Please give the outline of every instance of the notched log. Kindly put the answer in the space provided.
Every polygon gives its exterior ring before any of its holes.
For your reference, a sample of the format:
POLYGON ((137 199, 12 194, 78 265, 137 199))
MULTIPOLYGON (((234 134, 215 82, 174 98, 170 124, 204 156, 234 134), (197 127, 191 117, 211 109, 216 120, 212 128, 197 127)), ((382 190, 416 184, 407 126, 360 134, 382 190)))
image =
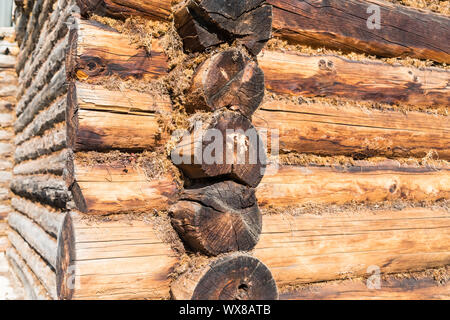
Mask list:
POLYGON ((257 244, 262 228, 262 217, 256 199, 254 189, 230 181, 226 181, 197 189, 188 189, 184 191, 179 202, 172 206, 170 210, 173 225, 179 234, 192 248, 208 255, 217 255, 223 253, 238 251, 249 251, 257 244))
POLYGON ((214 111, 226 107, 232 110, 238 111, 247 117, 251 117, 261 103, 264 97, 264 74, 255 61, 251 60, 240 51, 236 49, 232 49, 214 55, 202 64, 197 71, 188 95, 185 108, 189 112, 195 112, 199 110, 214 111))
POLYGON ((272 28, 272 6, 266 4, 265 0, 228 0, 224 1, 202 0, 188 0, 175 12, 174 17, 175 25, 184 43, 185 50, 194 52, 199 51, 203 51, 208 48, 223 43, 231 43, 235 41, 240 44, 244 45, 252 54, 257 55, 271 36, 272 28))
POLYGON ((172 160, 190 179, 218 178, 236 181, 255 188, 261 181, 264 174, 267 162, 267 157, 264 143, 259 134, 247 118, 236 112, 219 110, 212 114, 208 114, 205 119, 196 119, 195 115, 191 120, 194 124, 190 131, 185 135, 172 152, 172 160))

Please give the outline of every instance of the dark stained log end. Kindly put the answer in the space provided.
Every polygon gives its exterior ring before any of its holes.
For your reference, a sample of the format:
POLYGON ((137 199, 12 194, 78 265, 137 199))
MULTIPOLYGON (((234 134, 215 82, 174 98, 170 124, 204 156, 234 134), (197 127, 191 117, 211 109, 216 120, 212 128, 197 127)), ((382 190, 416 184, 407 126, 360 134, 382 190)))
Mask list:
POLYGON ((223 180, 233 180, 251 187, 257 187, 263 178, 267 163, 265 144, 257 131, 248 118, 236 112, 220 110, 208 115, 208 119, 201 122, 202 128, 192 128, 191 136, 185 137, 172 152, 172 159, 175 165, 182 170, 185 175, 193 180, 200 179, 219 178, 223 180))
POLYGON ((86 18, 90 18, 88 17, 93 13, 99 14, 100 15, 104 15, 106 12, 105 0, 76 0, 76 3, 80 8, 81 15, 86 18))
POLYGON ((182 239, 193 249, 212 256, 235 251, 247 251, 252 250, 259 240, 262 228, 262 219, 255 195, 255 190, 231 181, 227 181, 214 184, 198 189, 188 189, 184 191, 179 202, 172 206, 170 212, 172 223, 182 239))
POLYGON ((203 51, 208 48, 223 43, 232 43, 236 41, 246 47, 252 55, 257 55, 262 49, 271 36, 272 32, 272 6, 268 5, 264 0, 228 0, 222 1, 200 0, 188 0, 175 12, 174 17, 175 25, 184 43, 185 50, 193 52, 199 51, 203 51))
POLYGON ((74 263, 75 259, 75 242, 73 226, 70 212, 65 215, 65 216, 58 235, 57 246, 56 276, 57 292, 58 298, 62 300, 69 300, 72 298, 74 291, 75 267, 74 263))
POLYGON ((260 105, 264 97, 265 84, 264 81, 264 73, 256 62, 252 61, 240 51, 236 49, 231 49, 220 53, 213 56, 202 64, 197 71, 194 80, 187 97, 186 110, 192 113, 202 109, 209 111, 214 111, 225 107, 239 112, 250 118, 260 105))
POLYGON ((173 298, 179 300, 183 299, 188 300, 277 300, 279 296, 276 283, 268 267, 256 258, 246 254, 239 253, 235 253, 219 258, 214 261, 201 272, 197 272, 197 276, 192 277, 188 274, 182 276, 172 284, 171 293, 173 298))

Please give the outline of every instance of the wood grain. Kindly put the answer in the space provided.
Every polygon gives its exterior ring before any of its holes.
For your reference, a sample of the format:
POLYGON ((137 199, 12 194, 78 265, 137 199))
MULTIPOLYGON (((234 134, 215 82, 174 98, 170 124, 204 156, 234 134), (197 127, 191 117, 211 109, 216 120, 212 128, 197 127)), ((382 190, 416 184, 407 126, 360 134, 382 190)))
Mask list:
POLYGON ((158 39, 153 39, 151 45, 151 51, 147 53, 146 49, 131 44, 128 37, 107 26, 94 21, 76 19, 77 28, 70 30, 69 44, 70 48, 66 60, 66 70, 70 79, 101 79, 113 75, 123 78, 133 77, 148 80, 160 78, 168 73, 168 66, 167 57, 164 53, 163 47, 158 39))
POLYGON ((254 251, 254 255, 270 268, 278 285, 307 283, 363 276, 367 274, 369 266, 377 266, 382 274, 411 271, 417 271, 449 264, 450 256, 448 245, 450 238, 450 214, 446 209, 435 210, 422 208, 393 211, 345 212, 327 215, 305 215, 293 216, 280 214, 263 216, 263 230, 260 241, 254 251))
POLYGON ((384 111, 347 106, 337 107, 323 103, 308 103, 298 104, 282 101, 266 101, 253 116, 253 123, 259 129, 268 128, 269 134, 278 130, 279 136, 278 140, 280 151, 284 153, 293 152, 326 156, 344 155, 359 158, 375 156, 396 157, 411 157, 423 158, 433 149, 440 159, 450 160, 450 117, 427 114, 422 112, 410 112, 384 111))
POLYGON ((291 41, 308 45, 327 47, 348 52, 360 52, 383 57, 403 57, 408 56, 420 59, 427 59, 445 63, 450 63, 450 47, 448 39, 450 38, 450 17, 390 3, 385 1, 330 0, 267 0, 273 7, 273 26, 275 35, 291 41), (372 13, 366 13, 370 5, 377 5, 380 10, 380 29, 371 29, 367 27, 367 22, 372 13))
POLYGON ((390 65, 386 63, 366 61, 354 61, 341 57, 328 55, 310 56, 289 52, 283 52, 263 50, 258 57, 259 63, 265 74, 266 84, 266 89, 275 93, 291 95, 299 95, 307 97, 336 97, 357 100, 365 100, 391 104, 406 104, 426 106, 450 106, 450 92, 449 88, 450 72, 444 70, 433 68, 420 69, 397 65, 390 65))
POLYGON ((383 201, 391 201, 400 200, 417 202, 422 201, 433 201, 450 198, 450 177, 448 168, 441 169, 430 167, 407 168, 394 165, 339 167, 305 167, 291 165, 293 166, 282 166, 276 171, 267 171, 265 176, 256 193, 260 207, 284 207, 308 204, 342 204, 354 202, 361 203, 375 203, 383 201))

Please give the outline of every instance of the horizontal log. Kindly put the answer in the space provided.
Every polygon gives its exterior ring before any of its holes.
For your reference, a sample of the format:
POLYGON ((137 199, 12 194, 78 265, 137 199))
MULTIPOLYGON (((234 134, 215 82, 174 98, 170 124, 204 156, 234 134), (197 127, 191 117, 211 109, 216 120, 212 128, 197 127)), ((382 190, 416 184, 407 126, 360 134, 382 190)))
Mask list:
POLYGON ((5 69, 13 69, 16 63, 16 59, 14 56, 10 55, 6 55, 0 54, 0 70, 5 69))
POLYGON ((84 213, 99 215, 118 213, 132 213, 162 211, 167 211, 169 206, 176 201, 178 197, 179 187, 175 179, 171 173, 161 173, 155 178, 151 178, 151 168, 146 168, 145 165, 138 165, 132 162, 116 161, 112 161, 101 164, 90 164, 79 160, 75 157, 72 161, 70 159, 67 168, 66 182, 72 193, 77 209, 84 213))
POLYGON ((260 240, 252 254, 268 266, 279 286, 318 282, 366 275, 370 266, 378 266, 381 274, 415 271, 442 266, 450 263, 450 254, 448 246, 450 239, 450 215, 446 209, 415 208, 396 211, 341 212, 328 215, 303 215, 295 216, 280 214, 263 216, 263 229, 260 240))
POLYGON ((284 53, 276 51, 263 50, 258 59, 260 66, 265 73, 266 89, 275 93, 293 95, 300 95, 307 97, 327 96, 358 100, 368 100, 382 103, 399 104, 408 104, 422 106, 450 106, 450 96, 448 88, 450 77, 450 71, 433 68, 420 69, 398 65, 391 65, 386 63, 367 61, 354 61, 341 57, 329 55, 310 56, 289 52, 284 53))
POLYGON ((17 56, 19 52, 19 48, 15 42, 11 42, 7 40, 0 40, 0 54, 4 55, 8 55, 17 56))
POLYGON ((432 60, 448 64, 450 60, 450 46, 447 40, 450 36, 450 18, 446 16, 417 10, 412 8, 383 1, 331 0, 333 1, 317 0, 310 1, 290 0, 267 0, 273 7, 273 26, 275 35, 298 43, 315 46, 322 46, 349 52, 360 52, 383 57, 401 57, 408 56, 419 59, 432 60), (373 19, 369 19, 378 11, 367 11, 374 6, 379 10, 380 18, 380 27, 371 29, 367 25, 373 25, 373 19))
POLYGON ((67 0, 59 1, 58 0, 57 7, 53 12, 51 17, 46 27, 47 32, 42 32, 39 39, 37 46, 40 50, 35 50, 32 55, 33 59, 29 59, 25 65, 23 70, 19 77, 21 85, 19 92, 19 97, 23 94, 25 90, 30 84, 33 79, 33 76, 45 62, 50 53, 61 38, 63 38, 67 33, 68 29, 67 25, 68 19, 72 14, 75 6, 67 6, 67 0))
POLYGON ((70 48, 66 58, 66 68, 69 79, 101 79, 112 75, 116 75, 122 78, 126 78, 131 77, 149 80, 160 78, 168 73, 168 59, 159 40, 155 38, 151 43, 151 51, 149 52, 144 48, 130 44, 129 38, 124 34, 118 32, 112 28, 94 21, 76 19, 75 26, 70 32, 69 44, 70 48))
POLYGON ((132 150, 136 151, 154 148, 157 144, 161 144, 166 137, 161 130, 158 118, 158 113, 171 112, 171 106, 170 97, 163 95, 150 95, 130 90, 118 91, 111 91, 99 86, 94 86, 77 83, 72 83, 69 88, 67 107, 67 118, 68 146, 76 151, 89 150, 107 150, 111 149, 132 150))
POLYGON ((61 122, 65 121, 65 114, 66 110, 67 96, 64 95, 51 104, 48 108, 38 114, 28 126, 26 126, 24 130, 16 135, 14 139, 15 144, 19 145, 28 140, 36 136, 42 135, 45 131, 50 129, 57 124, 61 122))
POLYGON ((171 15, 171 2, 163 0, 78 0, 76 1, 79 6, 84 17, 88 17, 93 14, 108 16, 115 18, 122 19, 132 16, 140 16, 151 19, 157 20, 168 21, 171 15))
POLYGON ((0 155, 5 157, 11 155, 14 149, 12 144, 8 143, 0 143, 0 155))
POLYGON ((23 198, 17 197, 12 197, 11 202, 11 206, 16 210, 21 213, 25 215, 32 220, 44 230, 51 235, 57 237, 61 226, 63 221, 64 216, 62 212, 59 212, 54 209, 36 202, 33 202, 23 198))
MULTIPOLYGON (((46 174, 62 175, 65 167, 67 158, 69 152, 67 148, 62 150, 55 153, 33 160, 22 162, 14 167, 13 172, 16 175, 46 174)), ((0 177, 0 183, 1 181, 1 175, 0 177)))
POLYGON ((406 279, 403 274, 398 276, 394 275, 390 276, 384 276, 380 282, 381 288, 370 287, 375 289, 368 288, 367 281, 351 279, 352 280, 337 281, 306 286, 302 288, 296 289, 280 294, 280 300, 448 300, 450 297, 450 283, 440 284, 431 276, 417 276, 413 274, 406 279))
POLYGON ((56 290, 56 274, 40 256, 27 243, 19 234, 11 230, 8 234, 8 238, 10 242, 14 247, 20 254, 23 259, 48 292, 52 299, 57 299, 56 290))
POLYGON ((20 280, 25 290, 26 298, 30 300, 51 300, 51 298, 46 291, 34 273, 30 269, 26 263, 15 249, 11 247, 7 249, 6 254, 7 257, 12 269, 20 280))
POLYGON ((64 38, 56 44, 54 48, 50 54, 48 58, 33 78, 31 84, 23 94, 20 99, 16 107, 16 114, 19 115, 23 112, 30 102, 45 86, 52 78, 56 72, 60 69, 63 64, 66 54, 66 50, 68 42, 68 38, 64 38))
POLYGON ((367 110, 357 107, 346 106, 337 107, 323 103, 310 103, 296 104, 292 102, 278 101, 266 101, 253 116, 253 123, 257 128, 262 129, 266 128, 270 131, 278 130, 279 135, 278 140, 280 150, 284 153, 293 152, 326 156, 346 155, 358 158, 375 156, 396 157, 411 157, 423 158, 433 149, 441 159, 450 160, 450 117, 433 115, 420 112, 413 112, 381 111, 373 109, 367 110))
POLYGON ((66 146, 66 128, 60 126, 47 132, 42 136, 38 136, 25 142, 16 148, 14 154, 14 158, 17 163, 27 160, 33 159, 64 149, 66 146))
POLYGON ((27 30, 27 39, 21 44, 21 48, 20 53, 18 57, 16 68, 17 73, 20 74, 20 72, 23 68, 30 55, 36 47, 38 36, 41 32, 45 22, 50 18, 51 11, 53 8, 54 0, 36 0, 34 4, 33 11, 28 23, 27 30))
POLYGON ((57 250, 57 243, 56 239, 52 237, 48 234, 39 226, 30 219, 23 215, 19 213, 12 211, 8 217, 8 222, 11 228, 18 232, 25 241, 32 247, 55 269, 56 264, 57 250))
POLYGON ((342 204, 354 202, 361 203, 374 203, 382 201, 391 201, 400 200, 417 202, 424 201, 433 201, 450 198, 450 177, 448 168, 420 167, 403 167, 395 163, 384 165, 357 165, 349 167, 320 167, 282 166, 276 171, 267 171, 256 194, 260 207, 284 207, 309 204, 342 204))
POLYGON ((51 176, 44 175, 40 176, 36 175, 37 176, 15 176, 14 180, 11 183, 10 187, 13 193, 25 198, 47 204, 56 208, 65 209, 67 201, 69 201, 69 195, 65 183, 62 179, 51 176))
POLYGON ((21 132, 34 118, 39 112, 49 106, 50 103, 60 96, 66 93, 67 89, 66 82, 65 67, 64 67, 56 73, 50 81, 31 101, 26 107, 17 119, 14 126, 16 134, 17 133, 21 132))
POLYGON ((157 230, 163 226, 153 218, 149 217, 143 221, 127 219, 107 222, 103 221, 92 221, 72 212, 66 219, 64 226, 59 237, 57 277, 58 296, 62 299, 160 299, 169 297, 169 287, 170 281, 168 277, 178 260, 177 256, 168 243, 161 240, 160 234, 157 230))
POLYGON ((11 114, 7 114, 4 113, 0 114, 0 128, 5 128, 10 127, 13 125, 14 121, 14 116, 11 114))
MULTIPOLYGON (((8 142, 11 141, 14 136, 13 132, 6 130, 0 130, 0 141, 4 142, 8 142)), ((3 165, 0 165, 0 169, 2 166, 3 165)), ((1 164, 1 160, 0 162, 1 164)))

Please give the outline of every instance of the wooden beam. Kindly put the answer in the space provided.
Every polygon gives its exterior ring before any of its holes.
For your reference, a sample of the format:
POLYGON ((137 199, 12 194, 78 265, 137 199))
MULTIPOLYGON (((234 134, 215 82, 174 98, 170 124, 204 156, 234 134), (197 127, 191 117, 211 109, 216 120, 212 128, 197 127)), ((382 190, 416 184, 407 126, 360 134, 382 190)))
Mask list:
POLYGON ((420 69, 398 65, 390 65, 385 63, 366 61, 353 61, 341 57, 328 55, 314 56, 309 56, 292 52, 283 52, 263 50, 258 57, 259 63, 265 74, 266 84, 266 89, 275 93, 291 95, 299 95, 307 97, 336 97, 357 100, 365 100, 393 104, 408 104, 432 107, 437 106, 450 106, 450 94, 448 88, 448 84, 450 80, 450 71, 433 68, 420 69))
POLYGON ((268 266, 279 286, 318 282, 366 275, 370 266, 378 266, 381 274, 414 271, 450 264, 450 254, 448 246, 450 239, 450 213, 444 209, 415 208, 395 211, 339 212, 339 214, 311 215, 303 215, 293 216, 288 214, 264 215, 262 236, 253 253, 259 259, 268 266))
POLYGON ((82 15, 85 17, 89 17, 89 15, 94 14, 102 15, 120 19, 124 19, 131 16, 141 16, 150 19, 165 21, 169 21, 171 14, 171 2, 164 0, 76 0, 77 3, 81 10, 82 15))
POLYGON ((421 275, 417 276, 413 273, 410 277, 405 278, 404 274, 383 276, 380 280, 381 287, 377 288, 372 285, 370 289, 367 285, 367 280, 363 280, 355 279, 327 282, 314 285, 307 285, 297 289, 290 290, 280 294, 280 300, 446 300, 450 299, 450 283, 441 284, 431 276, 425 276, 421 275))
POLYGON ((117 213, 135 213, 152 212, 160 210, 164 211, 168 210, 169 206, 176 201, 178 197, 179 187, 173 175, 168 172, 155 178, 151 177, 151 168, 147 168, 143 165, 139 165, 131 161, 112 161, 101 164, 90 164, 76 158, 68 160, 66 182, 73 196, 77 208, 80 212, 96 215, 105 215, 117 213))
POLYGON ((171 248, 170 244, 161 240, 161 234, 158 230, 164 227, 158 221, 151 217, 140 220, 126 219, 120 219, 116 221, 98 221, 87 219, 82 215, 72 213, 67 216, 59 238, 57 275, 58 295, 60 299, 163 299, 169 297, 169 276, 178 260, 176 253, 171 248))
POLYGON ((279 130, 279 150, 284 153, 293 152, 326 156, 344 155, 358 158, 375 156, 396 157, 412 157, 423 158, 433 149, 438 155, 439 159, 450 160, 450 117, 427 114, 422 112, 383 111, 372 109, 363 109, 359 107, 345 106, 336 107, 325 103, 298 103, 275 100, 265 102, 253 116, 253 123, 258 129, 279 130))
POLYGON ((69 79, 101 79, 112 75, 116 75, 122 78, 134 77, 146 80, 150 80, 159 78, 168 74, 168 59, 159 40, 155 38, 152 40, 150 53, 144 49, 131 44, 128 37, 107 26, 94 21, 75 19, 75 27, 70 32, 68 53, 66 59, 66 68, 69 79))
POLYGON ((311 0, 307 1, 297 0, 267 0, 273 7, 273 26, 275 35, 298 43, 315 46, 327 47, 348 52, 360 52, 383 57, 401 57, 408 56, 420 59, 427 59, 449 64, 450 60, 450 44, 447 40, 450 36, 450 17, 414 9, 384 1, 330 0, 311 0), (380 15, 380 28, 374 29, 369 29, 368 22, 374 11, 367 13, 370 6, 378 8, 380 15))
POLYGON ((309 204, 342 204, 354 202, 361 203, 374 203, 382 201, 390 201, 401 200, 417 202, 424 201, 433 201, 450 198, 450 177, 448 168, 420 167, 404 167, 394 164, 368 165, 345 167, 322 167, 282 166, 276 171, 268 171, 257 189, 257 198, 261 207, 285 207, 309 204))
POLYGON ((167 136, 162 132, 157 115, 171 111, 171 101, 168 95, 152 95, 130 90, 124 90, 112 91, 105 88, 76 82, 70 85, 67 106, 67 126, 68 146, 76 151, 89 150, 105 150, 116 149, 138 151, 153 148, 163 143, 167 136))

